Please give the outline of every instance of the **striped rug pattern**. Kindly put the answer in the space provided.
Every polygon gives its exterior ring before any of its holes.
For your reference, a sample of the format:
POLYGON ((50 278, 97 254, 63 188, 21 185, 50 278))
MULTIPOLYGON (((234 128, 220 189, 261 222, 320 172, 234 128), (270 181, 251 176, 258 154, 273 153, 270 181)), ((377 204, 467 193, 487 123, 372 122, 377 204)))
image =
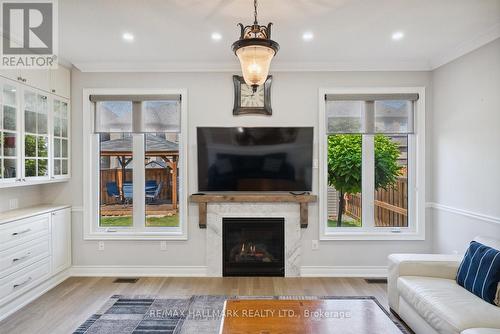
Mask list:
POLYGON ((154 334, 191 334, 219 333, 223 314, 224 302, 229 299, 253 299, 302 300, 332 299, 353 300, 372 300, 383 310, 386 315, 400 330, 404 334, 408 334, 404 326, 393 316, 385 310, 375 297, 369 296, 364 297, 313 296, 216 296, 212 295, 202 296, 173 296, 166 298, 151 296, 131 296, 113 295, 105 305, 76 329, 73 334, 154 334))

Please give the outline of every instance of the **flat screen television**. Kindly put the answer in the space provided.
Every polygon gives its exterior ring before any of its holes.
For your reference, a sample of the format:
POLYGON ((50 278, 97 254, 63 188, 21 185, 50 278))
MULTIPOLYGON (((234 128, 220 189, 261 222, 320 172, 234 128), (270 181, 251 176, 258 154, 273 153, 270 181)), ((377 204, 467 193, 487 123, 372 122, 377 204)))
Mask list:
POLYGON ((313 127, 197 127, 198 166, 198 191, 212 191, 216 192, 233 191, 312 191, 313 127))

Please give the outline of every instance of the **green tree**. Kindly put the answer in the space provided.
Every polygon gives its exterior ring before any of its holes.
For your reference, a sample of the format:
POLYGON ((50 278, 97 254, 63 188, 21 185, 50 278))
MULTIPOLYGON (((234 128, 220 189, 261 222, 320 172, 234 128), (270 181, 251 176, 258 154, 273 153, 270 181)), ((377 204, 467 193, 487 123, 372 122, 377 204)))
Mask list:
POLYGON ((31 158, 37 157, 46 159, 38 159, 38 174, 37 171, 37 164, 35 159, 25 159, 25 170, 26 176, 39 176, 46 175, 47 171, 48 145, 46 137, 38 137, 38 142, 36 136, 32 135, 25 135, 25 156, 31 158))
MULTIPOLYGON (((354 135, 333 135, 328 137, 328 184, 336 189, 339 195, 339 200, 337 220, 337 226, 340 227, 342 223, 342 217, 345 207, 344 194, 353 194, 361 192, 362 156, 362 135, 356 134, 354 135)), ((397 162, 400 154, 397 143, 393 142, 389 137, 382 135, 376 135, 374 140, 375 144, 375 189, 386 189, 394 185, 401 172, 402 167, 397 162)))

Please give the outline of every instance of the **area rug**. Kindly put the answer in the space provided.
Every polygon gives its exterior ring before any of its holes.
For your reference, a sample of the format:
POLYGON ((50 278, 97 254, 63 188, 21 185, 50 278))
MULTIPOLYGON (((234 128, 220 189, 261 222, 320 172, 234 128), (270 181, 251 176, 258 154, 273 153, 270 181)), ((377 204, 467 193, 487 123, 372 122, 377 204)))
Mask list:
MULTIPOLYGON (((228 318, 234 321, 237 316, 243 325, 254 319, 261 321, 273 311, 263 308, 254 308, 235 311, 225 309, 227 301, 239 300, 244 301, 262 300, 264 305, 266 300, 299 301, 339 301, 327 303, 337 308, 326 310, 318 310, 314 313, 308 313, 308 317, 317 317, 308 320, 313 322, 325 320, 325 316, 331 319, 337 319, 338 323, 330 321, 329 333, 383 334, 392 333, 401 333, 408 334, 404 325, 382 307, 375 297, 299 296, 244 296, 171 296, 167 297, 145 296, 130 296, 114 295, 93 315, 75 330, 74 334, 150 334, 154 333, 177 334, 200 334, 231 333, 228 329, 224 329, 224 319, 227 327, 229 323, 228 318)), ((290 314, 290 309, 283 309, 283 320, 287 317, 300 317, 304 315, 290 314)), ((267 329, 264 333, 269 334, 282 332, 267 329)))

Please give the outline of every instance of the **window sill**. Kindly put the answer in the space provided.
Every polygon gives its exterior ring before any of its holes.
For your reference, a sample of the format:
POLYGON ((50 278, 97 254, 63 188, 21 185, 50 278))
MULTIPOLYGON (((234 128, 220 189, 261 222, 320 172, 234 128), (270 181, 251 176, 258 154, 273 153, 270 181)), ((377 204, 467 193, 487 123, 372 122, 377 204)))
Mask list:
POLYGON ((355 232, 344 231, 340 232, 326 232, 321 234, 320 240, 324 241, 335 240, 370 240, 374 241, 381 240, 379 241, 388 240, 418 240, 422 241, 425 240, 425 236, 423 233, 413 232, 401 232, 397 233, 389 232, 373 232, 375 233, 367 232, 355 232))
POLYGON ((143 232, 145 233, 137 232, 126 232, 118 231, 116 232, 96 232, 86 233, 84 236, 84 240, 140 240, 144 241, 153 240, 187 240, 187 234, 182 232, 143 232))

